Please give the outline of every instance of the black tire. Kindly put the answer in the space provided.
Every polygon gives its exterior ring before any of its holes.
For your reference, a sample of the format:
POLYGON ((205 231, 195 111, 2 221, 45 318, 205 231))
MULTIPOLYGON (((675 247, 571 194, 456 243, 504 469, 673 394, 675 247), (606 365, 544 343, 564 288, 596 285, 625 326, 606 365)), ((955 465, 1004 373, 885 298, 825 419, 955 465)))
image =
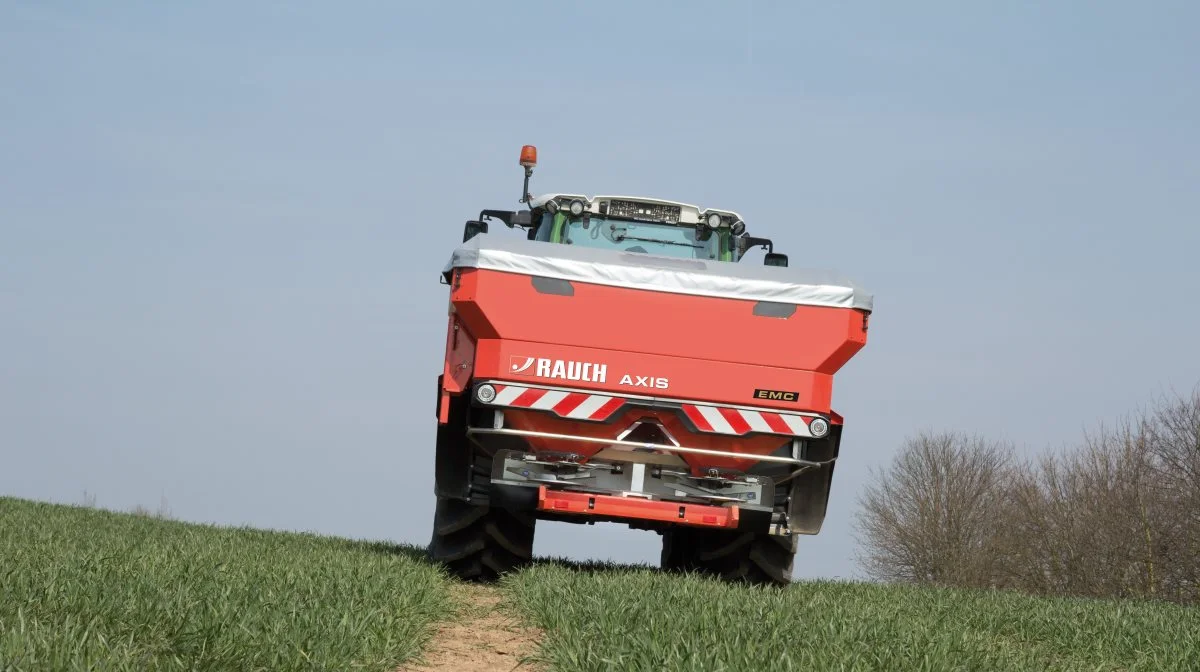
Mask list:
POLYGON ((790 583, 797 543, 797 536, 780 536, 758 533, 678 527, 664 531, 661 565, 665 571, 692 571, 715 576, 727 581, 748 583, 758 585, 786 585, 790 583))
POLYGON ((693 528, 682 526, 675 526, 662 531, 662 548, 660 560, 660 566, 664 571, 679 572, 698 570, 692 550, 696 543, 694 539, 695 532, 693 528))
POLYGON ((786 585, 790 583, 797 543, 797 536, 779 536, 762 533, 715 531, 703 535, 696 556, 697 562, 707 571, 729 581, 741 581, 759 585, 786 585))
POLYGON ((474 505, 458 499, 439 498, 436 507, 433 534, 429 550, 430 558, 446 567, 453 575, 463 580, 489 582, 528 563, 532 557, 535 518, 522 512, 474 505))
POLYGON ((431 560, 446 567, 452 575, 464 580, 489 582, 531 561, 536 520, 530 513, 490 506, 492 457, 480 448, 469 443, 465 431, 469 409, 462 397, 451 401, 450 422, 440 427, 436 473, 445 475, 448 493, 464 496, 471 501, 455 496, 437 496, 432 537, 427 553, 431 560))
MULTIPOLYGON (((719 577, 724 580, 762 585, 786 585, 790 583, 798 541, 797 535, 780 536, 763 533, 731 531, 707 528, 677 526, 663 531, 661 566, 666 571, 694 571, 719 577)), ((775 492, 775 509, 787 511, 796 486, 793 480, 791 487, 775 492)))

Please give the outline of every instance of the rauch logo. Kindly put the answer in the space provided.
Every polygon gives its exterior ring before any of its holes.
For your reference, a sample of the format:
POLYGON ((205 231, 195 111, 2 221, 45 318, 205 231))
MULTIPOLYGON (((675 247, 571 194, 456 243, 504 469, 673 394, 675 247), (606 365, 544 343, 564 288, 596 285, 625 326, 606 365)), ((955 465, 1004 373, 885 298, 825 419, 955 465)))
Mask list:
POLYGON ((607 371, 607 365, 587 362, 516 356, 511 356, 510 361, 510 372, 516 374, 534 375, 545 378, 601 383, 605 383, 607 371))

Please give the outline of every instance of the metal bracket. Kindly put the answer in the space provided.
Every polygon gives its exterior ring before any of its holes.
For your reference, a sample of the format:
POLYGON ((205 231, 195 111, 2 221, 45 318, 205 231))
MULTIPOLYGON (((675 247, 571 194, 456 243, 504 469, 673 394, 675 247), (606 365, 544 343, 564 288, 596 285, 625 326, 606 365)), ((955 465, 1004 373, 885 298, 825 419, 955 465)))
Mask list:
POLYGON ((609 446, 622 446, 675 453, 696 454, 745 460, 772 462, 813 467, 819 467, 832 462, 837 458, 819 462, 772 455, 750 454, 662 444, 634 442, 621 440, 579 436, 527 430, 509 429, 496 429, 477 427, 471 427, 466 430, 469 437, 478 434, 506 435, 510 436, 533 437, 598 444, 609 446))

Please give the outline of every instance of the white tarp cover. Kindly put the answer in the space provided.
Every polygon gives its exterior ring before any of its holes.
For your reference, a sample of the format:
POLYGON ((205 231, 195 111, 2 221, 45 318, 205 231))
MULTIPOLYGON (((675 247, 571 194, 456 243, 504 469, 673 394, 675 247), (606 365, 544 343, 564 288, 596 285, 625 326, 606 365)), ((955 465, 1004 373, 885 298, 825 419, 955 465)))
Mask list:
POLYGON ((628 288, 757 301, 858 309, 870 312, 873 308, 873 296, 849 281, 828 271, 768 266, 743 262, 722 262, 676 258, 481 234, 476 236, 454 251, 442 273, 448 277, 453 268, 475 268, 628 288))

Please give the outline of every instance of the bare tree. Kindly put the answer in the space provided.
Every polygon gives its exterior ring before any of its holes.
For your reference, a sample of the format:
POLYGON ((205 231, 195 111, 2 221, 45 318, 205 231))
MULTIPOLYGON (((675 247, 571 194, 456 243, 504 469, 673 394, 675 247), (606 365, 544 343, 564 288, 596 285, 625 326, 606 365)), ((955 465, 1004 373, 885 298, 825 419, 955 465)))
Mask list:
POLYGON ((951 433, 924 433, 906 441, 887 469, 875 472, 860 498, 859 531, 863 565, 872 577, 883 580, 972 587, 1010 588, 1046 595, 1153 598, 1190 603, 1200 601, 1200 387, 1190 395, 1163 400, 1154 410, 1139 412, 1090 434, 1076 448, 1029 463, 1017 463, 1009 446, 951 433))
POLYGON ((881 580, 978 587, 994 585, 1001 556, 1001 512, 1005 510, 1012 449, 1005 445, 954 433, 924 433, 906 441, 886 471, 876 472, 860 498, 859 533, 864 549, 863 564, 870 575, 881 580))
POLYGON ((1083 446, 1062 456, 1048 456, 1014 478, 1010 528, 1005 545, 1009 562, 1004 568, 1008 584, 1033 593, 1096 596, 1155 596, 1165 558, 1161 521, 1165 510, 1155 478, 1144 420, 1125 420, 1113 431, 1105 430, 1086 438, 1083 446))
POLYGON ((1162 399, 1152 417, 1148 442, 1154 458, 1160 495, 1167 510, 1163 520, 1161 534, 1172 560, 1161 572, 1164 592, 1168 598, 1186 602, 1200 601, 1200 386, 1188 396, 1162 399))

